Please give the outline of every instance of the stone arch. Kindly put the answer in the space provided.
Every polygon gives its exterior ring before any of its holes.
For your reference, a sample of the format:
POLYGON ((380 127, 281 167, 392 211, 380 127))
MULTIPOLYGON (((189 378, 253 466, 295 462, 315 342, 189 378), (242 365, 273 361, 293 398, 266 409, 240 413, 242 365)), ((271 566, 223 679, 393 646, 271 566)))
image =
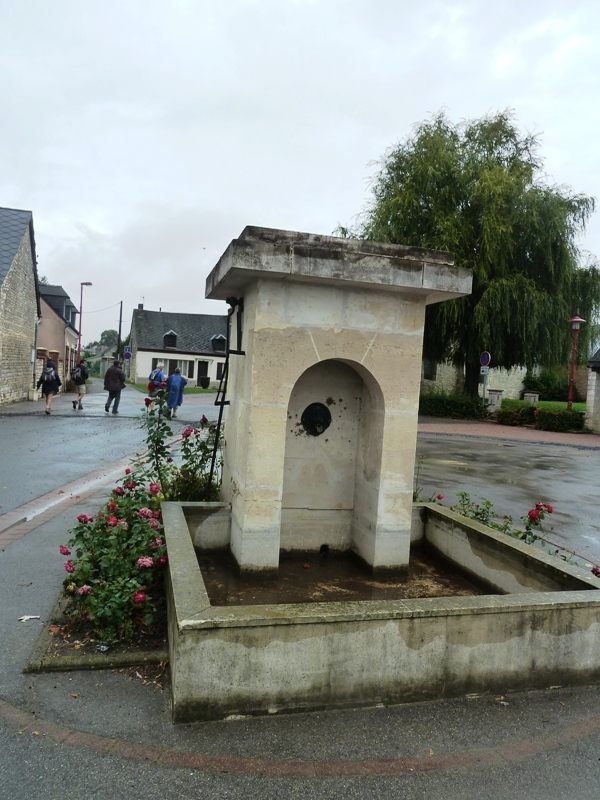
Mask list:
POLYGON ((280 546, 282 550, 318 550, 323 543, 334 549, 353 549, 362 555, 361 539, 364 532, 376 528, 384 421, 384 397, 378 382, 370 372, 357 362, 345 359, 328 359, 312 365, 299 376, 290 394, 287 412, 283 482, 280 546))

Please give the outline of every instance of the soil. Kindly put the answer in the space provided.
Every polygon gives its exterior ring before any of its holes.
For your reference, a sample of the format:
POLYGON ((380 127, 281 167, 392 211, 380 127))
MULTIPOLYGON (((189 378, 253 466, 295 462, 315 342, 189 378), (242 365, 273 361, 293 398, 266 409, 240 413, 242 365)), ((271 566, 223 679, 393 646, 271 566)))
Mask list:
POLYGON ((232 606, 237 605, 322 602, 327 601, 384 600, 433 597, 463 596, 489 594, 489 590, 465 575, 447 562, 423 551, 412 549, 409 569, 371 574, 352 553, 340 552, 282 554, 277 575, 270 576, 240 575, 229 551, 202 551, 198 553, 198 561, 209 597, 212 605, 232 606))

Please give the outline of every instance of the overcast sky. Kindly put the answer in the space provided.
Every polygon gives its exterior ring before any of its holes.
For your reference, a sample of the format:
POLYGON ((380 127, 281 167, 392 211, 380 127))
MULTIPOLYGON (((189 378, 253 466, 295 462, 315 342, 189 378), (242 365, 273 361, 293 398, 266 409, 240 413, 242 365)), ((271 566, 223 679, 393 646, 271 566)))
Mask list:
MULTIPOLYGON (((231 240, 248 224, 329 234, 339 225, 353 225, 370 200, 369 185, 386 150, 412 133, 415 125, 443 109, 453 123, 511 109, 521 133, 538 133, 548 181, 600 199, 600 3, 590 0, 504 0, 500 4, 482 0, 14 0, 0 0, 0 206, 32 210, 40 275, 65 288, 78 308, 82 280, 94 283, 84 289, 83 341, 94 340, 106 329, 118 327, 120 301, 123 305, 123 337, 129 333, 132 311, 142 301, 147 309, 225 314, 226 304, 204 299, 205 278, 231 240)), ((579 246, 600 256, 600 207, 579 246)))

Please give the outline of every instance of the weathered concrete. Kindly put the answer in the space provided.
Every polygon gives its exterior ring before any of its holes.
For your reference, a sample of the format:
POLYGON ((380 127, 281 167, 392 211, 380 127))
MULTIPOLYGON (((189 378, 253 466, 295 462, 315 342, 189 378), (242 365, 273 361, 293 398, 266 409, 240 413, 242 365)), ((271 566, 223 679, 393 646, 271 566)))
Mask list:
MULTIPOLYGON (((234 713, 262 713, 272 710, 386 703, 503 688, 508 683, 515 688, 545 687, 557 683, 588 682, 600 678, 600 581, 588 572, 541 553, 538 549, 502 535, 439 506, 424 504, 415 514, 414 540, 420 539, 493 587, 491 591, 516 593, 435 599, 231 607, 212 607, 197 563, 186 515, 193 517, 191 504, 164 503, 163 513, 169 558, 169 640, 173 721, 218 718, 234 713)), ((202 523, 196 514, 192 532, 197 543, 202 539, 202 523)))
POLYGON ((409 559, 412 493, 425 305, 469 294, 471 287, 471 272, 457 267, 451 254, 396 245, 358 241, 304 233, 248 227, 230 245, 207 279, 206 296, 212 299, 235 298, 239 309, 243 306, 242 340, 245 356, 232 358, 228 392, 231 400, 225 437, 222 497, 232 505, 231 551, 242 570, 277 570, 280 548, 299 549, 315 546, 314 533, 322 527, 321 542, 351 548, 373 568, 405 566, 409 559), (307 409, 317 406, 330 419, 315 433, 304 422, 307 409))

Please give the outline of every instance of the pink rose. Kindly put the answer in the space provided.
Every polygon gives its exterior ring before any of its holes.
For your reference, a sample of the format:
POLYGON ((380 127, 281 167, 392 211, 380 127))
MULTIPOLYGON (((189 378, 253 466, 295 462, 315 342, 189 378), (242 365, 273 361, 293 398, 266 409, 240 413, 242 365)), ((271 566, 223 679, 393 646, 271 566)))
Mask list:
POLYGON ((204 427, 204 426, 208 424, 209 421, 208 418, 204 415, 203 414, 200 420, 200 425, 204 427))
POLYGON ((142 605, 144 604, 146 600, 146 596, 145 592, 141 591, 137 591, 133 596, 132 601, 134 605, 142 605))
POLYGON ((166 555, 162 555, 157 557, 156 562, 157 566, 162 567, 166 566, 168 563, 168 556, 166 555))
POLYGON ((81 514, 77 516, 77 521, 82 524, 87 524, 93 521, 93 517, 86 514, 81 514))
POLYGON ((107 510, 112 513, 116 512, 118 509, 118 505, 115 501, 110 501, 107 505, 107 510))
POLYGON ((153 567, 154 563, 152 558, 148 556, 140 556, 136 561, 136 566, 141 569, 148 569, 153 567))
POLYGON ((118 526, 125 530, 129 530, 129 525, 126 519, 123 518, 118 520, 118 526))
POLYGON ((130 468, 126 468, 124 472, 125 475, 127 475, 131 474, 131 470, 130 468))
POLYGON ((150 495, 155 496, 159 494, 161 490, 159 484, 155 483, 150 483, 149 488, 148 490, 150 495))
POLYGON ((161 523, 156 519, 155 518, 151 518, 147 520, 148 524, 152 529, 157 530, 161 527, 161 523))
POLYGON ((147 507, 143 507, 138 510, 137 515, 141 518, 150 518, 154 515, 151 509, 147 507))
POLYGON ((67 560, 64 564, 64 568, 68 573, 72 573, 75 571, 75 567, 74 563, 70 560, 67 560))
POLYGON ((137 484, 135 481, 129 481, 125 483, 125 488, 130 491, 132 491, 136 488, 137 484))
POLYGON ((194 428, 192 426, 188 426, 183 430, 182 434, 182 438, 186 439, 190 437, 193 433, 194 432, 194 428))
POLYGON ((446 497, 442 494, 437 494, 435 499, 439 502, 443 501, 445 498, 446 497))
POLYGON ((528 513, 528 517, 531 522, 535 522, 539 521, 540 514, 540 510, 537 508, 533 508, 535 509, 531 509, 528 513))
POLYGON ((112 527, 116 527, 118 524, 118 520, 116 517, 112 516, 108 517, 106 521, 108 525, 112 527))
POLYGON ((114 491, 116 495, 121 496, 123 496, 125 493, 123 488, 119 486, 117 487, 116 487, 114 491))
POLYGON ((90 585, 84 584, 77 591, 77 593, 81 596, 86 596, 92 594, 92 589, 90 585))
POLYGON ((61 544, 59 547, 59 551, 62 555, 67 556, 71 554, 71 550, 66 546, 61 544))
POLYGON ((152 540, 149 544, 150 549, 155 550, 163 546, 163 539, 160 537, 156 537, 156 538, 152 540))

